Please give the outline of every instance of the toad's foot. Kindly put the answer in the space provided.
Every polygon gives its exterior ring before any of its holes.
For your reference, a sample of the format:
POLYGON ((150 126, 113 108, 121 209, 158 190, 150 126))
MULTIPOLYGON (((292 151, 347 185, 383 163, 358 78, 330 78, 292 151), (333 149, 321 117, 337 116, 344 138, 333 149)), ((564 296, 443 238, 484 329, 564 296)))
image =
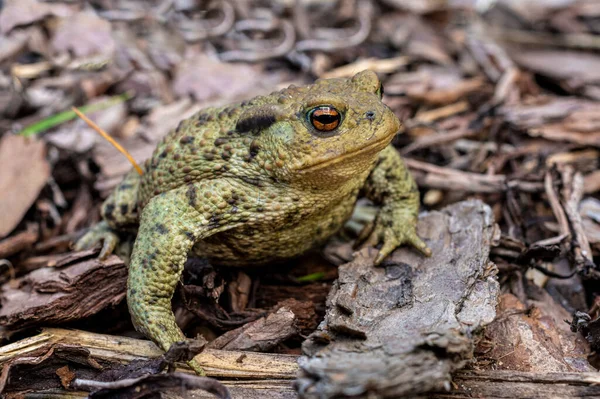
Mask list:
POLYGON ((99 257, 101 259, 106 259, 115 249, 119 242, 119 237, 114 230, 110 228, 106 222, 102 221, 94 226, 79 239, 74 246, 74 250, 78 251, 92 248, 102 242, 102 248, 99 257))
POLYGON ((357 242, 362 243, 362 247, 369 246, 375 247, 382 242, 382 246, 375 260, 375 265, 379 264, 393 251, 402 244, 408 244, 414 247, 425 256, 431 256, 432 252, 421 238, 419 238, 416 232, 416 219, 411 216, 401 213, 396 210, 389 210, 384 207, 379 213, 374 223, 368 224, 361 232, 357 242))

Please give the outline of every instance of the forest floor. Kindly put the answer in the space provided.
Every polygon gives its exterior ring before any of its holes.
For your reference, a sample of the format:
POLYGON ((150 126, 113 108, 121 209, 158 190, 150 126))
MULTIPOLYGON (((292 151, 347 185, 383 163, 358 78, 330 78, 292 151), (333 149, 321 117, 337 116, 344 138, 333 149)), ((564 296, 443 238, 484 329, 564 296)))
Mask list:
MULTIPOLYGON (((453 223, 439 215, 461 215, 473 223, 471 250, 482 249, 479 259, 459 258, 477 269, 476 281, 499 281, 498 289, 488 287, 488 298, 494 298, 495 318, 479 317, 474 329, 461 322, 460 334, 472 335, 454 355, 450 343, 440 344, 449 363, 431 383, 387 390, 374 383, 371 393, 386 397, 401 394, 419 395, 434 390, 447 397, 536 395, 549 398, 549 385, 561 383, 565 396, 599 395, 599 379, 590 374, 600 368, 600 283, 600 3, 594 0, 479 1, 473 0, 388 0, 262 1, 108 0, 78 1, 0 0, 0 337, 5 347, 0 348, 0 391, 11 397, 26 393, 84 392, 109 386, 114 379, 131 378, 128 387, 140 387, 139 371, 122 370, 94 385, 104 361, 129 362, 137 358, 120 358, 114 347, 98 356, 100 336, 120 337, 132 345, 145 345, 133 328, 125 303, 126 265, 118 256, 97 261, 98 250, 72 252, 72 243, 100 218, 100 204, 131 168, 130 162, 69 109, 75 105, 124 146, 140 164, 149 157, 157 142, 181 120, 208 106, 223 105, 322 78, 347 77, 367 68, 376 72, 383 81, 385 102, 403 122, 404 129, 394 142, 420 187, 423 230, 428 223, 453 223), (488 213, 492 226, 473 216, 488 213)), ((203 335, 207 348, 200 356, 248 356, 257 369, 251 372, 217 366, 208 375, 230 381, 266 377, 270 384, 242 389, 272 389, 292 398, 297 356, 311 352, 304 340, 334 322, 330 306, 347 277, 362 270, 361 260, 350 262, 351 242, 374 209, 363 203, 346 229, 321 252, 312 253, 279 268, 243 269, 216 268, 199 259, 190 261, 173 303, 177 321, 188 336, 203 335)), ((192 390, 202 388, 226 398, 220 383, 176 374, 168 381, 143 381, 149 392, 171 386, 192 390)), ((327 391, 331 385, 318 387, 321 397, 359 396, 368 391, 327 391)), ((174 358, 143 367, 155 373, 174 358)), ((120 398, 141 397, 121 387, 120 398)), ((394 255, 402 265, 401 256, 413 256, 404 248, 394 255)), ((300 366, 315 379, 314 364, 300 366)), ((161 354, 144 346, 148 358, 161 354)))

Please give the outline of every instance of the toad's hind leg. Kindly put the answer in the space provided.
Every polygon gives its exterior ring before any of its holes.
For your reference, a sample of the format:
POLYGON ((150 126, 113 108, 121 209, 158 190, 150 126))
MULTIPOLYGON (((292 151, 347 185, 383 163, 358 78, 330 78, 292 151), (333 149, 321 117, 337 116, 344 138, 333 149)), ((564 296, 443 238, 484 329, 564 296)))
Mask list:
MULTIPOLYGON (((143 209, 137 238, 134 245, 129 271, 127 301, 135 328, 151 339, 166 352, 172 344, 186 339, 176 323, 171 306, 171 299, 180 277, 187 257, 194 243, 213 232, 224 230, 227 227, 210 225, 208 215, 218 211, 216 207, 206 212, 199 212, 190 203, 190 196, 185 194, 196 187, 190 186, 163 193, 153 198, 143 209)), ((198 364, 190 361, 190 365, 199 373, 203 373, 198 364)), ((205 209, 213 208, 209 202, 205 209)))

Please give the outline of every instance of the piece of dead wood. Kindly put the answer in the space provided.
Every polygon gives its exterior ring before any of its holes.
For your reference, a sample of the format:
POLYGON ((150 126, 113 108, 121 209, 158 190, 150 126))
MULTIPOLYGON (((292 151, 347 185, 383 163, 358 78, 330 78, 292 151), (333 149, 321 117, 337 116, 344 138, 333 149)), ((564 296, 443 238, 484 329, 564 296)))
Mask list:
POLYGON ((345 78, 352 77, 356 72, 368 69, 380 74, 392 73, 405 66, 411 61, 410 57, 404 55, 395 57, 383 59, 373 58, 361 59, 354 62, 322 73, 319 78, 323 79, 338 78, 345 78))
POLYGON ((596 267, 593 261, 593 257, 591 248, 583 227, 581 216, 579 213, 579 209, 584 190, 583 186, 584 182, 582 174, 574 170, 569 164, 560 169, 563 186, 562 191, 562 204, 572 230, 572 237, 575 241, 572 245, 573 256, 575 264, 578 269, 590 268, 595 269, 596 267))
POLYGON ((436 398, 451 398, 455 399, 480 398, 553 398, 600 397, 600 377, 597 372, 567 373, 537 373, 499 370, 487 371, 464 370, 456 373, 453 380, 454 389, 450 392, 434 394, 436 398))
POLYGON ((546 97, 534 104, 514 104, 501 107, 500 113, 510 125, 526 132, 531 136, 536 137, 540 136, 546 139, 556 141, 565 141, 587 146, 600 146, 600 105, 596 102, 570 97, 546 97))
POLYGON ((40 268, 18 279, 7 283, 2 286, 1 294, 0 325, 10 330, 16 330, 37 325, 70 321, 90 316, 107 307, 119 303, 125 297, 127 269, 124 263, 118 257, 113 255, 104 261, 97 260, 95 251, 86 251, 87 258, 82 259, 69 255, 64 257, 73 264, 59 259, 56 266, 40 268))
POLYGON ((390 77, 386 83, 385 89, 386 93, 395 96, 406 96, 412 100, 432 105, 444 106, 451 103, 455 103, 473 93, 484 90, 486 83, 481 77, 468 78, 463 78, 459 71, 447 68, 423 66, 414 72, 401 72, 390 77))
POLYGON ((587 194, 596 193, 594 192, 600 191, 600 170, 596 170, 596 171, 590 173, 584 177, 584 192, 587 194))
POLYGON ((474 334, 494 319, 499 286, 494 275, 496 268, 488 259, 490 245, 495 229, 491 208, 478 201, 466 201, 448 207, 439 212, 432 212, 419 219, 418 234, 425 239, 433 252, 432 258, 425 258, 405 247, 398 250, 380 267, 373 267, 373 260, 376 250, 363 249, 351 263, 340 266, 338 280, 334 285, 327 301, 328 310, 324 321, 302 346, 306 355, 299 359, 301 373, 296 384, 300 398, 366 397, 394 398, 406 395, 414 395, 449 387, 450 373, 461 367, 472 357, 474 334))
POLYGON ((528 299, 529 308, 513 295, 508 293, 501 296, 497 309, 498 316, 485 330, 484 337, 478 344, 476 349, 477 357, 477 369, 508 370, 530 372, 582 372, 594 371, 587 360, 589 346, 583 337, 570 331, 569 325, 563 321, 570 319, 570 314, 561 306, 554 301, 546 291, 537 290, 535 299, 528 299))
POLYGON ((296 325, 296 317, 292 310, 285 307, 280 307, 276 312, 272 313, 267 316, 246 324, 234 330, 225 333, 214 340, 207 346, 211 348, 227 350, 238 350, 262 352, 268 351, 280 343, 298 333, 296 325))
POLYGON ((27 139, 23 137, 5 134, 0 141, 0 187, 0 238, 4 237, 17 226, 27 211, 35 201, 50 175, 50 166, 46 159, 46 147, 44 142, 34 139, 27 139))
POLYGON ((39 236, 39 230, 38 225, 29 223, 26 230, 11 236, 5 239, 0 241, 0 258, 5 258, 9 256, 13 255, 31 246, 38 240, 39 236))
MULTIPOLYGON (((13 343, 0 348, 0 366, 4 367, 27 358, 31 359, 46 354, 50 357, 57 349, 78 348, 84 351, 77 361, 67 363, 78 378, 93 379, 104 368, 121 363, 132 363, 161 357, 164 353, 150 341, 118 336, 98 334, 75 330, 53 329, 44 329, 40 334, 13 343), (54 348, 53 353, 48 352, 54 348)), ((236 386, 250 392, 254 392, 254 396, 241 396, 247 398, 266 397, 255 394, 271 392, 293 393, 292 382, 296 375, 298 367, 295 356, 235 351, 224 351, 209 348, 194 357, 206 371, 208 376, 223 379, 226 386, 231 387, 235 398, 236 386)), ((192 370, 184 364, 178 365, 176 370, 192 374, 192 370)), ((12 369, 6 369, 6 378, 10 380, 12 369)), ((56 372, 52 368, 51 373, 56 372)), ((82 393, 81 397, 87 396, 82 393)))
POLYGON ((470 192, 488 193, 501 192, 505 191, 507 186, 505 175, 486 175, 468 172, 464 172, 456 169, 446 168, 423 162, 412 159, 405 159, 405 162, 412 172, 420 187, 433 188, 452 190, 460 190, 470 192))
POLYGON ((229 392, 223 385, 216 380, 211 378, 196 376, 192 376, 182 373, 171 373, 167 374, 161 374, 149 375, 137 378, 125 379, 112 382, 102 382, 86 380, 75 380, 75 388, 93 388, 98 389, 89 396, 90 399, 128 399, 141 398, 170 390, 185 395, 188 391, 201 389, 210 393, 221 399, 231 399, 229 392))

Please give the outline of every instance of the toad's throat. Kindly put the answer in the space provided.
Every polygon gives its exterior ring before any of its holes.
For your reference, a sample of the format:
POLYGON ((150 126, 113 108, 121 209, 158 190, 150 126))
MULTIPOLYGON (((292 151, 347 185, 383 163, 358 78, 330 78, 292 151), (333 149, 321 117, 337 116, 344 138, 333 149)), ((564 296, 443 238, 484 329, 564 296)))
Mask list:
POLYGON ((306 173, 319 170, 345 161, 363 154, 378 152, 387 146, 391 141, 394 136, 394 135, 385 139, 374 142, 366 146, 354 151, 346 153, 337 157, 324 160, 309 165, 303 166, 297 169, 298 172, 306 173))

